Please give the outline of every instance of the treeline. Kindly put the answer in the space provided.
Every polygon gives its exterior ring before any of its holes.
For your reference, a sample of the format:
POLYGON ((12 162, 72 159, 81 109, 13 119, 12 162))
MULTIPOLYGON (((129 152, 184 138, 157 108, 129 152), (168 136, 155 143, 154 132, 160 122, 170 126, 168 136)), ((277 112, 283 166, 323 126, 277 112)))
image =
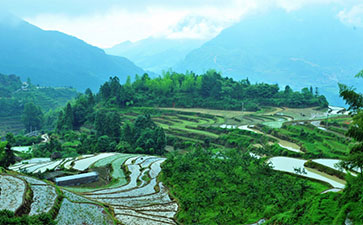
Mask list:
POLYGON ((277 84, 272 85, 263 83, 255 84, 251 84, 248 79, 239 81, 235 81, 231 78, 224 78, 215 71, 211 70, 202 75, 197 75, 193 73, 182 74, 173 72, 167 72, 162 77, 150 78, 146 73, 142 76, 136 76, 133 83, 129 77, 125 85, 121 85, 117 77, 110 78, 110 80, 101 86, 99 93, 99 100, 118 105, 120 107, 126 107, 131 105, 138 106, 181 107, 197 107, 219 109, 257 111, 262 106, 278 106, 302 108, 316 106, 327 107, 328 103, 324 96, 319 95, 317 87, 315 90, 311 87, 302 89, 301 92, 295 92, 287 85, 282 92, 277 84))

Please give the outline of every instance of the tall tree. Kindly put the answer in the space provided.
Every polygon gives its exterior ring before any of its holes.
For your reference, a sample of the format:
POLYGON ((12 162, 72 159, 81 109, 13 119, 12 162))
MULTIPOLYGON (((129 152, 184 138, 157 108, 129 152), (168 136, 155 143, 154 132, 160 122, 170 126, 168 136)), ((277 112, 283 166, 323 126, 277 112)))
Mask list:
POLYGON ((63 126, 65 129, 69 129, 69 130, 73 129, 74 119, 74 115, 72 107, 70 103, 68 103, 65 110, 64 117, 63 126))
MULTIPOLYGON (((349 110, 351 110, 353 119, 352 126, 348 129, 347 135, 357 141, 357 142, 350 150, 349 154, 344 163, 348 168, 359 168, 360 170, 361 179, 363 179, 363 109, 362 111, 363 105, 363 97, 362 93, 358 93, 351 87, 341 84, 339 84, 340 90, 340 94, 349 106, 349 110)), ((357 78, 363 78, 363 71, 356 75, 357 78)))
POLYGON ((11 146, 9 143, 5 142, 0 142, 0 167, 2 167, 6 168, 15 163, 15 156, 12 150, 11 151, 11 146))
POLYGON ((38 130, 41 128, 43 121, 43 114, 40 108, 33 103, 28 103, 24 105, 24 110, 22 118, 24 124, 27 131, 28 132, 38 130))

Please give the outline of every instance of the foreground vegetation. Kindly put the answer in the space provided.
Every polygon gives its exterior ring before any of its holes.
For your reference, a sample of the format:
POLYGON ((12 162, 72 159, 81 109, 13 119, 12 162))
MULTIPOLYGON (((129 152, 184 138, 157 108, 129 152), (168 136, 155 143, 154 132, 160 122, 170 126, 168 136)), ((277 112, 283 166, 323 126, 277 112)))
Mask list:
POLYGON ((170 188, 173 197, 177 199, 182 210, 178 213, 178 221, 185 224, 246 224, 255 222, 262 218, 268 218, 279 213, 286 211, 297 201, 303 200, 324 190, 327 186, 294 176, 273 171, 263 160, 254 158, 247 153, 242 153, 236 150, 231 150, 215 155, 211 151, 200 149, 195 149, 183 155, 177 154, 172 154, 168 156, 168 160, 163 165, 162 179, 170 188))

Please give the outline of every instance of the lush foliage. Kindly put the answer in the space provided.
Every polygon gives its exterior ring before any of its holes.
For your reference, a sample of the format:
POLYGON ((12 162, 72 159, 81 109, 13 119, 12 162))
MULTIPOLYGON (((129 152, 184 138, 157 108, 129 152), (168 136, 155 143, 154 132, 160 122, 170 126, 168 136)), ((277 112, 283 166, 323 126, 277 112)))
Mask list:
POLYGON ((260 106, 272 106, 305 107, 316 106, 327 107, 328 103, 324 97, 314 93, 313 89, 304 88, 301 92, 295 92, 287 85, 283 91, 279 91, 278 85, 271 85, 263 83, 257 84, 251 84, 248 79, 237 82, 230 78, 222 78, 221 75, 211 70, 206 73, 198 76, 192 73, 182 74, 171 72, 164 73, 164 76, 152 79, 145 73, 142 77, 136 76, 135 80, 132 84, 129 78, 125 85, 120 85, 117 77, 112 78, 100 87, 99 97, 105 101, 124 107, 130 105, 142 106, 181 107, 195 107, 224 109, 257 111, 260 106))
MULTIPOLYGON (((347 86, 340 84, 340 93, 341 95, 349 106, 350 110, 352 110, 353 114, 353 120, 352 125, 349 129, 347 135, 358 142, 351 148, 345 164, 347 166, 350 168, 359 168, 361 172, 361 176, 363 180, 363 109, 363 94, 354 92, 356 91, 351 88, 348 88, 347 86)), ((363 72, 361 72, 355 77, 362 77, 363 72)))
POLYGON ((23 115, 22 119, 27 132, 30 132, 34 130, 39 130, 42 126, 43 118, 43 114, 40 108, 33 103, 30 102, 25 104, 24 109, 23 115))
POLYGON ((280 173, 272 170, 263 160, 259 160, 251 157, 247 154, 242 154, 236 150, 227 151, 224 153, 214 154, 208 150, 200 149, 196 149, 183 155, 179 154, 171 154, 163 165, 162 179, 168 186, 172 194, 178 201, 180 205, 180 211, 178 214, 178 219, 181 223, 190 224, 244 224, 254 222, 263 217, 268 218, 280 212, 286 211, 297 201, 304 199, 308 196, 317 191, 318 186, 312 186, 312 183, 304 179, 294 176, 280 173))
POLYGON ((342 194, 340 193, 327 193, 314 196, 305 200, 300 201, 290 209, 285 212, 273 216, 268 222, 268 224, 334 224, 339 225, 344 223, 347 217, 352 220, 354 224, 363 224, 363 216, 362 212, 363 204, 363 184, 362 180, 349 176, 347 179, 347 185, 342 194))
POLYGON ((0 225, 10 225, 8 224, 17 225, 51 225, 56 224, 54 220, 52 219, 50 215, 46 214, 42 214, 35 216, 30 216, 26 215, 20 216, 15 216, 13 212, 6 210, 1 210, 0 213, 0 225))

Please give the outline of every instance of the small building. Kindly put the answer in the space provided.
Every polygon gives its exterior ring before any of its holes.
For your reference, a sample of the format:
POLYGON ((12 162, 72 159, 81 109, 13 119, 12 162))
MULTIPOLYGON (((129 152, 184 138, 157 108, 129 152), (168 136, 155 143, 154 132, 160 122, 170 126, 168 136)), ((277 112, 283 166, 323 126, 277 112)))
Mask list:
POLYGON ((96 181, 98 180, 99 176, 97 172, 88 172, 90 173, 86 173, 68 176, 60 177, 54 179, 56 185, 63 186, 71 186, 78 185, 95 182, 96 181))

